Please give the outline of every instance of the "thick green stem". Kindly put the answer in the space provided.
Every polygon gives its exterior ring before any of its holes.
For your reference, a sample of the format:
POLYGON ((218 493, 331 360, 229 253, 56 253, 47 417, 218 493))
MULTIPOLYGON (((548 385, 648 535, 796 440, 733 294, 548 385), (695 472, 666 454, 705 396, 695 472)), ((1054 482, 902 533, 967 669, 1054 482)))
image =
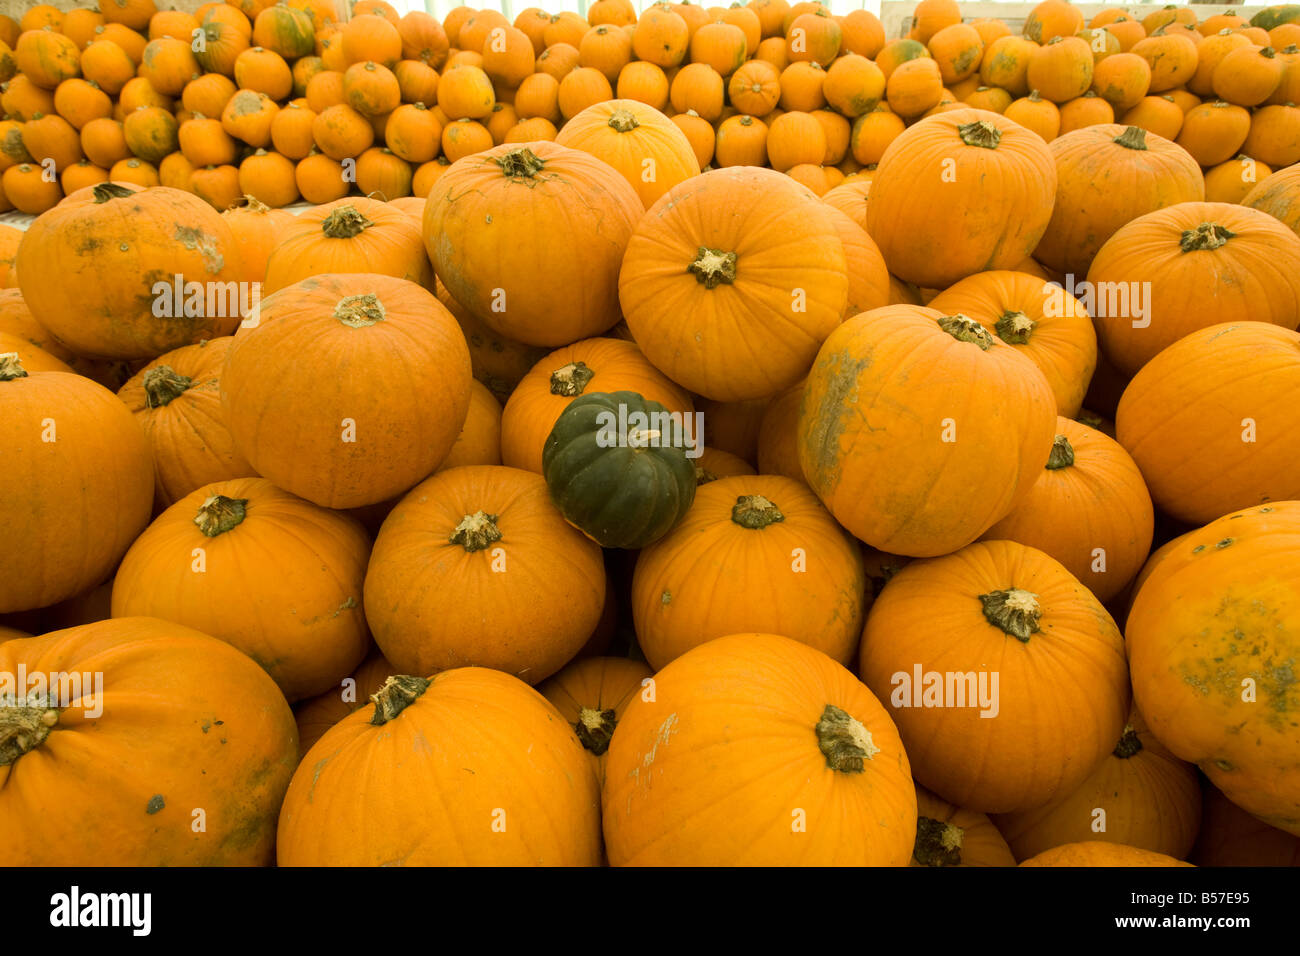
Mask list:
POLYGON ((689 265, 687 271, 694 275, 699 282, 709 289, 715 288, 720 284, 733 284, 736 278, 737 257, 735 252, 699 247, 696 260, 689 265))
POLYGON ((617 724, 616 714, 613 709, 601 710, 582 706, 574 729, 583 746, 597 756, 603 755, 607 750, 613 733, 617 724))
POLYGON ((1113 755, 1122 759, 1131 758, 1142 750, 1143 746, 1132 724, 1127 724, 1124 728, 1119 741, 1113 751, 1113 755))
POLYGON ((964 837, 964 829, 953 824, 920 815, 918 822, 913 858, 921 865, 931 867, 960 866, 962 861, 961 853, 964 837))
POLYGON ((206 499, 193 520, 203 534, 208 537, 215 537, 231 530, 239 525, 246 518, 248 499, 234 499, 219 494, 206 499))
POLYGON ((975 122, 964 124, 958 127, 959 136, 966 145, 993 150, 997 148, 1000 142, 1002 133, 996 126, 987 121, 980 120, 975 122))
POLYGON ((165 406, 189 389, 193 384, 193 379, 178 373, 169 366, 163 365, 147 370, 144 374, 142 383, 146 396, 146 406, 151 409, 165 406))
POLYGON ((1065 435, 1056 435, 1046 466, 1047 470, 1057 470, 1068 467, 1073 466, 1075 462, 1075 455, 1073 447, 1065 435))
POLYGON ((828 703, 815 729, 820 750, 826 758, 827 766, 833 770, 846 773, 863 773, 866 760, 872 759, 879 750, 874 744, 870 733, 863 724, 841 709, 828 703))
POLYGON ((489 514, 481 510, 471 515, 465 515, 449 537, 450 543, 462 545, 469 554, 484 549, 502 538, 502 534, 496 524, 499 515, 489 514))
POLYGON ((333 317, 342 324, 350 328, 362 328, 372 326, 385 319, 386 311, 378 296, 373 293, 367 293, 359 295, 346 296, 337 303, 333 317))
POLYGON ((1041 610, 1035 594, 1015 587, 979 595, 984 615, 988 621, 1009 636, 1014 637, 1024 643, 1028 643, 1031 634, 1038 632, 1041 610))
POLYGON ((352 238, 375 224, 349 203, 334 210, 322 221, 322 231, 328 238, 352 238))
POLYGON ((763 529, 775 523, 783 521, 785 516, 773 502, 761 495, 743 495, 738 497, 732 511, 732 521, 742 527, 749 529, 763 529))
POLYGON ((993 336, 977 321, 963 314, 958 314, 940 317, 937 321, 940 327, 954 338, 960 341, 977 345, 983 351, 989 350, 994 344, 993 336))
POLYGON ((571 362, 552 372, 550 378, 550 394, 565 397, 575 397, 581 395, 595 374, 583 361, 571 362))

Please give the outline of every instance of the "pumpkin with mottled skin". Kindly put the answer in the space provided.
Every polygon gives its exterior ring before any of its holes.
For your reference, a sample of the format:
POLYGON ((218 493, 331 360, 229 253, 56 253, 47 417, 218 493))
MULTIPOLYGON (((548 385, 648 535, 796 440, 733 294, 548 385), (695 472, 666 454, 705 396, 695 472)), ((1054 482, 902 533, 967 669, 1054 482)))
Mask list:
POLYGON ((825 342, 809 375, 799 419, 799 459, 805 478, 839 522, 863 542, 887 552, 921 557, 947 554, 971 542, 1008 513, 1029 492, 1050 452, 1055 424, 1055 402, 1048 382, 1035 364, 966 315, 948 315, 922 306, 898 305, 877 309, 844 322, 825 342))
POLYGON ((7 835, 0 849, 0 863, 6 866, 263 866, 273 862, 276 818, 297 758, 297 734, 290 708, 272 680, 244 655, 224 643, 175 623, 139 617, 116 619, 0 644, 0 673, 91 673, 102 676, 102 713, 94 717, 85 696, 72 707, 29 696, 21 706, 0 709, 0 824, 7 835), (194 808, 203 808, 205 828, 195 829, 194 808), (60 794, 56 806, 49 801, 51 791, 60 794))
POLYGON ((78 190, 32 224, 20 244, 16 263, 24 299, 37 320, 62 342, 80 354, 100 358, 152 358, 177 347, 232 333, 241 319, 236 309, 209 308, 206 297, 194 316, 173 304, 172 315, 157 315, 161 282, 169 293, 178 274, 184 282, 215 283, 224 288, 243 277, 238 245, 228 225, 217 212, 195 196, 168 187, 148 188, 105 182, 78 190))
POLYGON ((1290 674, 1300 649, 1300 501, 1282 501, 1231 513, 1179 538, 1154 561, 1136 594, 1127 622, 1126 633, 1135 700, 1156 736, 1179 758, 1196 764, 1233 802, 1270 825, 1300 836, 1300 751, 1294 719, 1300 687, 1290 674))

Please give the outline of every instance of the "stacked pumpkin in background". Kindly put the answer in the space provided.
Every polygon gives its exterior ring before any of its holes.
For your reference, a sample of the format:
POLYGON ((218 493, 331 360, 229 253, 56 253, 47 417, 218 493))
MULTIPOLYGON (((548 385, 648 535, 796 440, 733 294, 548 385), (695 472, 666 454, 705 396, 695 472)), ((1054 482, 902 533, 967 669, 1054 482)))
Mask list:
POLYGON ((12 533, 0 556, 0 671, 102 670, 109 689, 132 688, 95 729, 106 760, 130 749, 142 720, 154 731, 130 784, 78 775, 75 801, 123 797, 121 819, 77 841, 24 782, 90 737, 76 708, 31 696, 0 702, 0 820, 30 837, 0 852, 5 863, 576 864, 1132 865, 1294 863, 1300 843, 1300 773, 1288 663, 1300 649, 1298 415, 1290 398, 1300 384, 1300 123, 1294 101, 1300 9, 1197 19, 1188 7, 1084 19, 1069 3, 1046 0, 1016 36, 996 19, 965 24, 950 0, 922 0, 910 37, 888 41, 874 17, 770 0, 730 8, 596 1, 588 17, 455 9, 444 21, 361 2, 345 24, 317 0, 155 12, 148 0, 110 0, 103 14, 36 7, 23 18, 4 104, 5 191, 15 206, 44 212, 0 253, 1 518, 12 533), (219 746, 241 801, 168 755, 192 732, 219 746), (702 414, 700 457, 652 438, 702 414), (68 163, 74 141, 136 153, 68 163), (191 829, 193 806, 220 807, 207 833, 191 829), (167 707, 142 692, 166 670, 167 707), (615 448, 600 439, 604 414, 618 419, 615 448), (301 196, 317 204, 297 216, 276 208, 301 196), (59 183, 39 178, 54 143, 59 183), (432 820, 422 809, 432 791, 448 810, 432 820))
POLYGON ((654 154, 658 168, 638 180, 647 205, 678 178, 711 166, 768 165, 820 194, 846 182, 868 182, 890 142, 921 117, 966 106, 1004 113, 1049 141, 1078 129, 1118 122, 1179 142, 1206 171, 1206 199, 1238 203, 1272 171, 1300 162, 1300 23, 1292 6, 1267 8, 1250 18, 1219 14, 1198 22, 1193 8, 1163 8, 1140 16, 1111 7, 1089 20, 1064 0, 1045 0, 1026 21, 1020 36, 997 18, 965 23, 955 0, 923 0, 908 37, 888 39, 879 20, 865 9, 834 17, 815 0, 758 0, 729 7, 656 2, 638 15, 629 0, 595 2, 586 17, 527 8, 511 22, 497 10, 458 7, 441 23, 421 10, 400 15, 384 0, 356 3, 345 20, 333 0, 207 2, 190 11, 156 10, 152 0, 112 0, 103 11, 34 6, 18 21, 0 16, 0 171, 0 206, 37 214, 81 186, 109 180, 184 188, 223 210, 247 194, 274 208, 302 199, 318 205, 351 194, 423 198, 451 161, 504 144, 556 139, 619 164, 656 134, 639 130, 645 113, 613 107, 573 122, 586 108, 618 99, 646 105, 670 118, 688 147, 654 154))

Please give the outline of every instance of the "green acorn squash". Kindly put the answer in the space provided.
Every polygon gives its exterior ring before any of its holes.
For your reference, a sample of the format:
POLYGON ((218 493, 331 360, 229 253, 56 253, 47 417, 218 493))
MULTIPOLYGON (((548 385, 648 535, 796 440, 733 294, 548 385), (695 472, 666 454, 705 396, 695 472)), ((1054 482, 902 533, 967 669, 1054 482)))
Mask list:
POLYGON ((553 500, 566 519, 604 547, 638 549, 665 535, 689 509, 694 497, 696 485, 694 462, 686 453, 700 441, 693 423, 632 391, 589 393, 574 399, 560 416, 546 440, 543 452, 543 473, 553 500))

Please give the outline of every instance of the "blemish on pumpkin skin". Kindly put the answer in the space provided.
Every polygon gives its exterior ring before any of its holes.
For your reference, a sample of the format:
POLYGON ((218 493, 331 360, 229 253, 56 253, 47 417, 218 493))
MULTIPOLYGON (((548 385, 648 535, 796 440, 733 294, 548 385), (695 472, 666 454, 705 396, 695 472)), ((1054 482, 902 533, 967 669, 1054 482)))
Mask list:
POLYGON ((840 439, 845 429, 848 406, 856 402, 858 376, 872 364, 869 356, 857 361, 846 351, 839 351, 819 360, 812 374, 823 380, 825 384, 816 416, 809 429, 805 441, 813 459, 819 463, 818 484, 823 491, 830 491, 838 484, 839 476, 840 439))
POLYGON ((224 258, 217 248, 215 237, 208 235, 201 230, 193 227, 178 224, 174 238, 182 243, 189 250, 199 252, 204 261, 205 267, 210 274, 219 274, 224 267, 224 258))
POLYGON ((148 802, 146 809, 146 813, 150 815, 155 814, 165 808, 165 798, 161 795, 154 795, 148 802))

